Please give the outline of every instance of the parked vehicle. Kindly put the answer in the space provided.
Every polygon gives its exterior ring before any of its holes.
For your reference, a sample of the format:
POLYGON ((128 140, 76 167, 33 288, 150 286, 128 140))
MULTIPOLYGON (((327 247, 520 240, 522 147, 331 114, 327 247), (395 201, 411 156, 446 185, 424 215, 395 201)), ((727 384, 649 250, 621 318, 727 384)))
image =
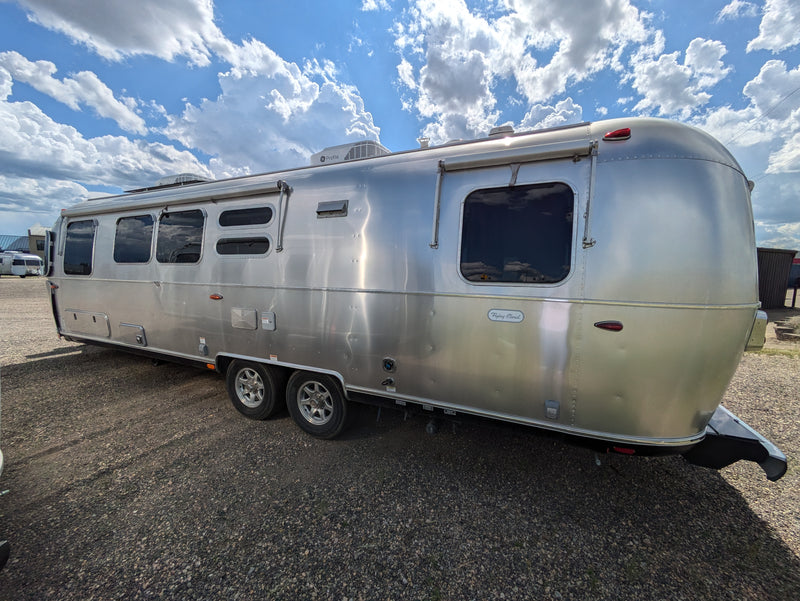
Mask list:
POLYGON ((752 332, 762 332, 767 317, 758 311, 757 267, 749 183, 736 161, 716 140, 689 126, 656 119, 623 119, 517 134, 503 130, 485 139, 399 153, 323 151, 324 164, 262 175, 149 189, 83 202, 63 211, 49 243, 51 299, 58 332, 68 338, 201 365, 225 374, 233 406, 249 418, 268 418, 285 402, 298 426, 316 437, 331 438, 342 432, 351 400, 414 406, 438 415, 487 417, 554 431, 603 450, 627 453, 680 453, 697 464, 720 467, 741 459, 757 461, 772 480, 786 471, 786 457, 772 444, 719 405, 752 332))
POLYGON ((43 275, 44 263, 42 259, 38 256, 17 251, 5 251, 0 253, 0 275, 12 275, 24 278, 29 275, 43 275))

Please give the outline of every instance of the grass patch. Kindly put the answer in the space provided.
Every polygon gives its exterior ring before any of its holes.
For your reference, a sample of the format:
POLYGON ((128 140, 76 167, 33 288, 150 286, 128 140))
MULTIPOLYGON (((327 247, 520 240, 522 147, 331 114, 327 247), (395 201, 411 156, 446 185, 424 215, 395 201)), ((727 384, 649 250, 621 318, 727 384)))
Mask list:
POLYGON ((788 349, 775 349, 769 348, 755 351, 747 351, 747 354, 759 355, 774 356, 800 357, 800 350, 788 349))

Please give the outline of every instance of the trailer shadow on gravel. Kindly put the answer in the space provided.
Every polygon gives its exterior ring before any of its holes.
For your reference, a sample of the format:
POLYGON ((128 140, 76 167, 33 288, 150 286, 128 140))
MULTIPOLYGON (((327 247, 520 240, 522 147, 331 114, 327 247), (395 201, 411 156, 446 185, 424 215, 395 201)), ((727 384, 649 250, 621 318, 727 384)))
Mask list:
POLYGON ((800 561, 720 473, 692 466, 678 457, 640 458, 602 455, 599 467, 592 452, 523 430, 476 423, 443 426, 434 437, 425 433, 425 418, 384 410, 356 405, 350 430, 339 441, 314 440, 298 430, 286 413, 263 423, 242 418, 231 406, 219 375, 176 365, 153 366, 148 359, 89 347, 67 356, 54 355, 3 368, 3 440, 7 461, 0 501, 0 532, 12 542, 12 558, 0 575, 0 599, 301 598, 352 599, 570 599, 795 599, 800 591, 800 561))

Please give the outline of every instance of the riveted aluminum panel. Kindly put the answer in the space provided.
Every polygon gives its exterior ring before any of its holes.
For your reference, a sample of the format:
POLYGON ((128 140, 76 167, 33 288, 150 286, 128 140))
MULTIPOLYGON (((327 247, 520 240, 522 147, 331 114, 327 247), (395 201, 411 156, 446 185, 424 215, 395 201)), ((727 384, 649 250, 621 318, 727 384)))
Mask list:
POLYGON ((110 337, 110 329, 108 316, 105 313, 73 309, 64 309, 61 321, 66 332, 77 334, 85 334, 93 336, 106 337, 110 337))

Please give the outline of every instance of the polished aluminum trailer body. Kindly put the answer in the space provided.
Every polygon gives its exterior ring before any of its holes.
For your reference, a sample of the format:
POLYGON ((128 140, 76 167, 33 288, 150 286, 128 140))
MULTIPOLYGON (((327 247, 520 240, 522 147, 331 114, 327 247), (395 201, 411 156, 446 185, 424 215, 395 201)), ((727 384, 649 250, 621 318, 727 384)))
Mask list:
POLYGON ((225 368, 232 358, 328 374, 338 380, 347 396, 364 394, 461 414, 486 416, 620 445, 682 450, 702 440, 745 348, 759 306, 755 242, 748 181, 732 156, 716 140, 693 128, 661 120, 624 119, 435 147, 356 161, 89 200, 63 211, 54 229, 55 241, 49 277, 59 333, 72 339, 109 344, 225 368), (487 211, 505 190, 555 190, 572 204, 552 225, 569 236, 561 273, 553 278, 508 258, 501 273, 469 258, 467 236, 487 244, 521 232, 472 232, 481 222, 466 223, 473 198, 487 211), (186 264, 157 256, 162 216, 193 211, 202 215, 202 245, 186 264), (122 263, 113 260, 120 219, 147 215, 153 231, 147 261, 122 263), (64 274, 65 239, 71 223, 93 223, 90 271, 64 274), (256 225, 220 225, 222 212, 269 206, 269 222, 256 225), (257 253, 219 254, 230 239, 262 241, 257 253), (604 135, 624 127, 632 130, 609 138, 604 135), (507 281, 515 268, 528 274, 507 281))

